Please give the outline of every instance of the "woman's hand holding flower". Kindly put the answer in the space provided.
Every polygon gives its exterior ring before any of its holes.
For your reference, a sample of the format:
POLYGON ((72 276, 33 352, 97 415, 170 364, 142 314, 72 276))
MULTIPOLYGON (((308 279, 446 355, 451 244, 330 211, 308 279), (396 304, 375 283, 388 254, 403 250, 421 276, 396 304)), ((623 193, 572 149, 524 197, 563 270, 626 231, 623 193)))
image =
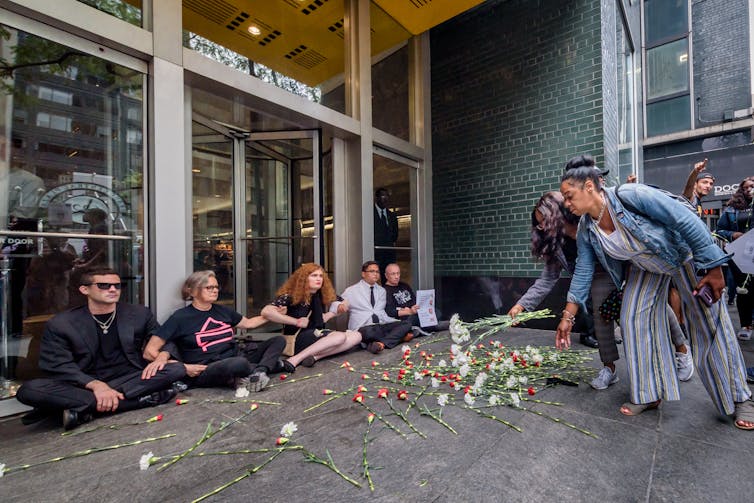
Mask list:
MULTIPOLYGON (((512 319, 514 318, 521 313, 525 311, 525 308, 519 304, 515 304, 508 312, 507 315, 511 317, 512 319)), ((515 326, 517 322, 512 324, 515 326)))

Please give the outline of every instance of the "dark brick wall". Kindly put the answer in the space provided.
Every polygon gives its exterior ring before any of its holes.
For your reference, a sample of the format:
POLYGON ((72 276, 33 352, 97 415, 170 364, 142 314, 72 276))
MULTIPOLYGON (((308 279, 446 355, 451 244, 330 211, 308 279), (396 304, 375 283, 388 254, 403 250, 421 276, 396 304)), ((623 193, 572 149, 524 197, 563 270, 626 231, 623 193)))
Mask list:
POLYGON ((602 162, 603 133, 600 2, 595 0, 553 1, 510 0, 506 2, 493 0, 470 12, 436 28, 431 31, 435 275, 479 275, 532 276, 541 268, 531 261, 529 251, 529 213, 534 202, 544 191, 558 188, 560 171, 566 160, 579 152, 591 152, 602 162))
MULTIPOLYGON (((557 190, 563 165, 571 156, 584 152, 592 153, 600 164, 604 162, 605 143, 602 76, 601 2, 596 0, 574 0, 567 2, 552 0, 490 0, 483 5, 436 28, 431 31, 435 275, 441 309, 471 317, 507 311, 543 268, 530 257, 530 210, 543 191, 557 190)), ((567 279, 545 304, 562 307, 567 279)), ((606 29, 614 38, 615 6, 612 2, 613 26, 606 29)))
POLYGON ((710 121, 717 123, 721 122, 725 111, 730 111, 751 107, 750 82, 748 16, 748 0, 693 0, 692 5, 692 39, 694 86, 694 92, 692 99, 700 98, 696 121, 696 127, 708 126, 710 121))

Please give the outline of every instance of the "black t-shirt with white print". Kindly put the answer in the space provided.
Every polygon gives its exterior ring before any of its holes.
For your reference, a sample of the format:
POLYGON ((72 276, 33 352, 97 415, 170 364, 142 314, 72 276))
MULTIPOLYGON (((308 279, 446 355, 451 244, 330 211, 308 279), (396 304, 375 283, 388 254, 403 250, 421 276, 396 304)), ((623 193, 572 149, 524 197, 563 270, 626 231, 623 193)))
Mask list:
POLYGON ((224 306, 213 304, 209 311, 201 311, 190 305, 175 312, 156 332, 157 336, 167 342, 171 341, 176 344, 185 363, 192 363, 205 364, 220 360, 237 355, 237 348, 234 338, 234 327, 240 323, 243 317, 241 314, 224 306))

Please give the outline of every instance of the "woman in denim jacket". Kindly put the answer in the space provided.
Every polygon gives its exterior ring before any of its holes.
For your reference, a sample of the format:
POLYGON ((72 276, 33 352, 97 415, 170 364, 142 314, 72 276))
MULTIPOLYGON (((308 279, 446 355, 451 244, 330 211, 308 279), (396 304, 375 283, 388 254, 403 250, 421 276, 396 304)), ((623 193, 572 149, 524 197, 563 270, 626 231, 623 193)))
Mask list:
MULTIPOLYGON (((565 208, 562 193, 553 191, 545 193, 536 204, 531 215, 532 255, 546 263, 540 276, 510 310, 507 314, 513 318, 522 312, 535 310, 555 286, 563 270, 573 276, 575 268, 577 251, 576 236, 579 217, 573 214, 565 208)), ((613 289, 611 277, 597 264, 591 285, 591 296, 586 305, 588 311, 582 308, 578 314, 587 330, 587 334, 581 333, 580 343, 593 347, 598 346, 603 367, 590 384, 595 390, 604 390, 619 380, 614 363, 620 358, 615 339, 613 323, 603 320, 601 316, 595 317, 591 305, 595 302, 599 305, 605 300, 613 289), (594 340, 595 344, 591 345, 589 339, 594 340)), ((668 312, 671 338, 676 351, 676 364, 680 381, 688 381, 694 372, 690 353, 685 346, 685 338, 675 315, 668 312)))
POLYGON ((714 243, 708 230, 696 215, 666 193, 642 184, 626 184, 617 189, 601 187, 597 173, 591 168, 578 168, 563 175, 561 190, 567 208, 581 217, 577 239, 578 258, 568 297, 568 302, 557 331, 556 347, 570 347, 570 333, 575 315, 587 297, 596 261, 600 263, 619 287, 623 281, 623 262, 631 262, 626 276, 620 317, 630 383, 631 402, 623 404, 620 410, 624 415, 635 415, 659 405, 662 399, 679 400, 679 387, 668 331, 666 299, 671 278, 681 296, 689 322, 688 327, 694 353, 695 365, 702 381, 719 411, 725 414, 736 414, 735 427, 754 430, 754 406, 746 381, 744 361, 726 308, 718 302, 725 284, 720 265, 729 259, 714 243), (710 308, 695 298, 694 293, 706 285, 711 289, 714 303, 710 308), (696 270, 707 272, 700 281, 696 276, 696 270))
MULTIPOLYGON (((727 204, 717 224, 717 233, 729 242, 731 242, 740 237, 752 228, 752 190, 754 190, 754 177, 747 177, 740 183, 738 188, 727 204)), ((733 273, 737 289, 736 302, 741 328, 737 337, 742 340, 751 340, 752 316, 754 309, 754 276, 743 273, 732 261, 728 263, 733 273)))

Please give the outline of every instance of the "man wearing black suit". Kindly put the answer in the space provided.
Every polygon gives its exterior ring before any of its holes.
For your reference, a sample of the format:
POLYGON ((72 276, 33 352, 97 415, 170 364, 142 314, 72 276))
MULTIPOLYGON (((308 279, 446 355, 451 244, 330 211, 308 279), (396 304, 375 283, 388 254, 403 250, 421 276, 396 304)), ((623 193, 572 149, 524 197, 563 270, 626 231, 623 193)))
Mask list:
POLYGON ((178 393, 172 385, 186 374, 183 364, 169 361, 171 352, 163 350, 155 361, 148 364, 142 357, 143 347, 159 326, 150 310, 142 306, 119 303, 122 283, 118 274, 110 268, 97 268, 81 274, 79 290, 87 299, 87 304, 58 314, 47 323, 41 345, 39 366, 49 377, 28 381, 21 386, 16 397, 21 402, 36 408, 25 420, 27 424, 62 409, 64 429, 68 430, 91 419, 92 413, 112 413, 165 403, 178 393))
POLYGON ((396 258, 395 250, 391 249, 382 249, 378 247, 394 247, 398 236, 398 223, 396 215, 388 208, 389 196, 387 189, 380 187, 375 192, 374 219, 374 242, 375 248, 374 257, 380 269, 382 283, 385 284, 385 269, 388 264, 395 262, 396 258))

